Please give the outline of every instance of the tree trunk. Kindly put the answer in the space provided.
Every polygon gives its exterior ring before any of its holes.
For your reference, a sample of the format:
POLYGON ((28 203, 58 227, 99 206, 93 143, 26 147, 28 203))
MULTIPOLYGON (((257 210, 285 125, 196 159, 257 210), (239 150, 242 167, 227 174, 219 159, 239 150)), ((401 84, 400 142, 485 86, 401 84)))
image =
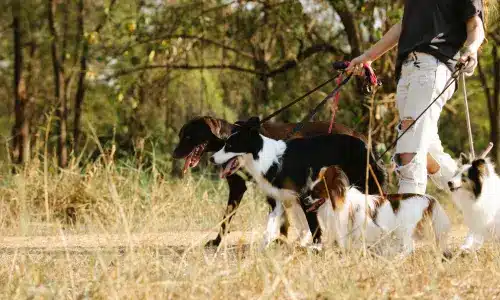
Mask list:
POLYGON ((253 86, 253 115, 259 115, 259 107, 269 104, 269 75, 268 77, 269 67, 265 60, 265 54, 263 50, 259 49, 254 53, 257 53, 256 57, 254 61, 254 69, 261 74, 256 75, 253 86))
POLYGON ((87 69, 87 60, 89 47, 88 43, 84 38, 84 21, 83 16, 84 4, 84 0, 79 0, 78 7, 78 29, 79 41, 83 43, 83 47, 82 52, 80 58, 80 63, 77 89, 75 99, 74 116, 73 139, 73 151, 78 154, 78 146, 80 138, 80 124, 82 112, 82 106, 84 101, 85 93, 85 80, 87 69))
POLYGON ((25 80, 23 76, 23 51, 22 46, 21 13, 21 5, 20 0, 12 0, 12 7, 13 20, 12 24, 13 28, 14 52, 14 80, 13 85, 14 89, 15 123, 12 131, 13 137, 12 154, 12 161, 22 164, 28 161, 30 155, 29 134, 29 121, 27 117, 27 112, 28 100, 25 80))
POLYGON ((490 113, 491 138, 491 142, 493 142, 494 146, 492 155, 498 167, 500 164, 500 115, 500 58, 497 49, 498 45, 493 45, 492 51, 493 67, 493 82, 494 86, 493 88, 492 99, 490 100, 493 111, 493 113, 490 113))
POLYGON ((351 53, 352 58, 359 56, 361 53, 361 49, 362 45, 359 24, 357 23, 355 13, 351 11, 348 4, 346 0, 329 0, 330 4, 339 16, 344 27, 348 40, 351 49, 351 53))
POLYGON ((487 106, 490 125, 490 140, 494 145, 491 154, 497 166, 500 164, 500 115, 500 57, 498 56, 497 45, 493 45, 492 48, 491 57, 493 61, 492 65, 492 70, 484 70, 481 62, 478 65, 479 78, 483 87, 487 106), (491 88, 487 79, 491 77, 493 77, 493 87, 491 88), (491 76, 486 76, 486 74, 491 74, 491 76))
POLYGON ((57 112, 58 148, 57 146, 58 163, 61 168, 65 168, 67 166, 68 158, 66 141, 67 143, 67 106, 65 93, 66 93, 64 74, 64 68, 60 59, 61 55, 58 48, 58 35, 55 24, 56 4, 57 6, 56 0, 47 0, 48 6, 48 21, 52 40, 51 43, 51 49, 54 80, 54 89, 55 97, 58 107, 57 112))

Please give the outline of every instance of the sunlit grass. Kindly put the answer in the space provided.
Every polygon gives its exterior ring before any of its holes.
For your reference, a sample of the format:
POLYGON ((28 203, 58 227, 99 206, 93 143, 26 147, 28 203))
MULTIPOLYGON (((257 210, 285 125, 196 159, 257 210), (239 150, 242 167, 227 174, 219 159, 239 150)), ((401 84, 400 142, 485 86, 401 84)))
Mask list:
MULTIPOLYGON (((72 167, 63 172, 46 172, 34 165, 15 175, 3 174, 0 191, 0 298, 7 299, 81 299, 136 298, 171 299, 209 298, 342 299, 415 297, 420 298, 492 298, 499 295, 500 254, 497 245, 489 245, 476 255, 456 258, 450 262, 442 262, 440 256, 429 243, 421 244, 414 256, 402 261, 353 251, 345 254, 333 248, 317 254, 283 245, 276 245, 265 251, 260 251, 260 240, 268 209, 263 196, 251 187, 245 197, 231 227, 235 232, 219 250, 204 250, 201 244, 216 233, 226 204, 227 190, 225 181, 207 179, 209 174, 188 175, 182 180, 169 178, 157 172, 143 172, 141 168, 117 166, 109 162, 98 162, 83 169, 72 167), (48 196, 48 211, 46 210, 45 191, 48 196)), ((451 242, 455 253, 465 232, 461 226, 456 225, 451 242)), ((461 222, 452 205, 443 197, 442 202, 456 224, 461 222)))

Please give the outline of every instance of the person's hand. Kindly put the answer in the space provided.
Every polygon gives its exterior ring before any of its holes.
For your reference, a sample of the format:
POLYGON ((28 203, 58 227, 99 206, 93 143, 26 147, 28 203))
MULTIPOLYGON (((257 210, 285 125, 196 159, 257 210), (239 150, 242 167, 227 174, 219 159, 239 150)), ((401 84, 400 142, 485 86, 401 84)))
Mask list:
POLYGON ((466 46, 464 46, 460 51, 460 57, 457 62, 464 64, 464 66, 462 70, 467 77, 472 76, 476 67, 478 63, 477 51, 473 51, 473 50, 466 46))
POLYGON ((355 58, 351 61, 349 66, 346 70, 347 73, 351 73, 351 72, 355 75, 364 75, 364 69, 363 67, 365 63, 367 66, 371 66, 372 62, 372 59, 365 53, 363 53, 363 54, 355 58))

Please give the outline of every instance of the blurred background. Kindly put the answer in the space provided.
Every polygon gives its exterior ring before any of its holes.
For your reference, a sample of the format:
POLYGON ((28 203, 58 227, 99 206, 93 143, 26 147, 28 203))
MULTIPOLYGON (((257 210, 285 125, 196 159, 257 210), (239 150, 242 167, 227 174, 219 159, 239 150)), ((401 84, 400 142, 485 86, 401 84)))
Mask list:
MULTIPOLYGON (((381 37, 384 32, 402 17, 402 3, 390 0, 259 0, 255 1, 235 0, 176 1, 172 0, 2 0, 0 6, 0 161, 7 171, 13 165, 25 165, 42 157, 52 160, 50 167, 84 166, 110 151, 122 163, 137 162, 137 157, 148 169, 148 162, 155 161, 155 167, 165 174, 180 176, 181 162, 174 162, 170 154, 177 141, 177 133, 184 123, 195 116, 208 115, 234 121, 254 115, 266 115, 306 92, 333 75, 330 63, 356 57, 381 37)), ((498 22, 492 20, 488 28, 488 41, 482 49, 479 68, 467 82, 476 147, 479 152, 490 140, 496 144, 492 156, 498 162, 500 155, 498 144, 500 136, 500 58, 498 52, 500 41, 498 22)), ((398 118, 394 103, 395 81, 394 74, 395 50, 374 63, 374 68, 383 84, 375 96, 373 136, 377 151, 382 151, 394 138, 398 118)), ((455 155, 468 149, 462 95, 460 90, 446 106, 441 118, 440 133, 445 147, 455 155)), ((336 121, 366 134, 368 122, 368 102, 359 89, 360 85, 353 81, 342 91, 336 121)), ((292 122, 301 120, 334 86, 329 85, 275 118, 276 121, 292 122)), ((330 109, 326 106, 315 119, 330 120, 330 109)))

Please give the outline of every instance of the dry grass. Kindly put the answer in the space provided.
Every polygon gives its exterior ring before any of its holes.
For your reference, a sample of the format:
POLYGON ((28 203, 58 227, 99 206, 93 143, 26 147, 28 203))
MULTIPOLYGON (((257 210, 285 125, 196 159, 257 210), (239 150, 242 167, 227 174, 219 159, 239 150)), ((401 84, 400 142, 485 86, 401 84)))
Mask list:
MULTIPOLYGON (((59 174, 52 172, 43 173, 36 165, 16 176, 4 174, 0 181, 0 299, 65 299, 152 298, 165 299, 214 298, 345 299, 376 298, 471 298, 492 299, 499 296, 500 251, 497 245, 489 245, 477 254, 443 263, 431 245, 423 244, 414 256, 401 262, 385 257, 365 256, 357 252, 342 254, 333 249, 320 254, 315 254, 284 246, 275 246, 262 253, 258 248, 267 210, 264 198, 250 189, 237 213, 232 228, 244 232, 233 234, 219 250, 205 250, 200 246, 216 229, 224 210, 227 193, 225 182, 208 180, 206 176, 189 176, 182 181, 166 179, 154 172, 150 175, 133 168, 119 168, 113 165, 96 164, 82 171, 74 168, 59 174), (71 215, 74 211, 77 216, 73 225, 71 215)), ((456 225, 452 242, 455 251, 464 236, 464 229, 456 225)), ((442 201, 456 224, 461 222, 452 206, 445 200, 442 201)))

